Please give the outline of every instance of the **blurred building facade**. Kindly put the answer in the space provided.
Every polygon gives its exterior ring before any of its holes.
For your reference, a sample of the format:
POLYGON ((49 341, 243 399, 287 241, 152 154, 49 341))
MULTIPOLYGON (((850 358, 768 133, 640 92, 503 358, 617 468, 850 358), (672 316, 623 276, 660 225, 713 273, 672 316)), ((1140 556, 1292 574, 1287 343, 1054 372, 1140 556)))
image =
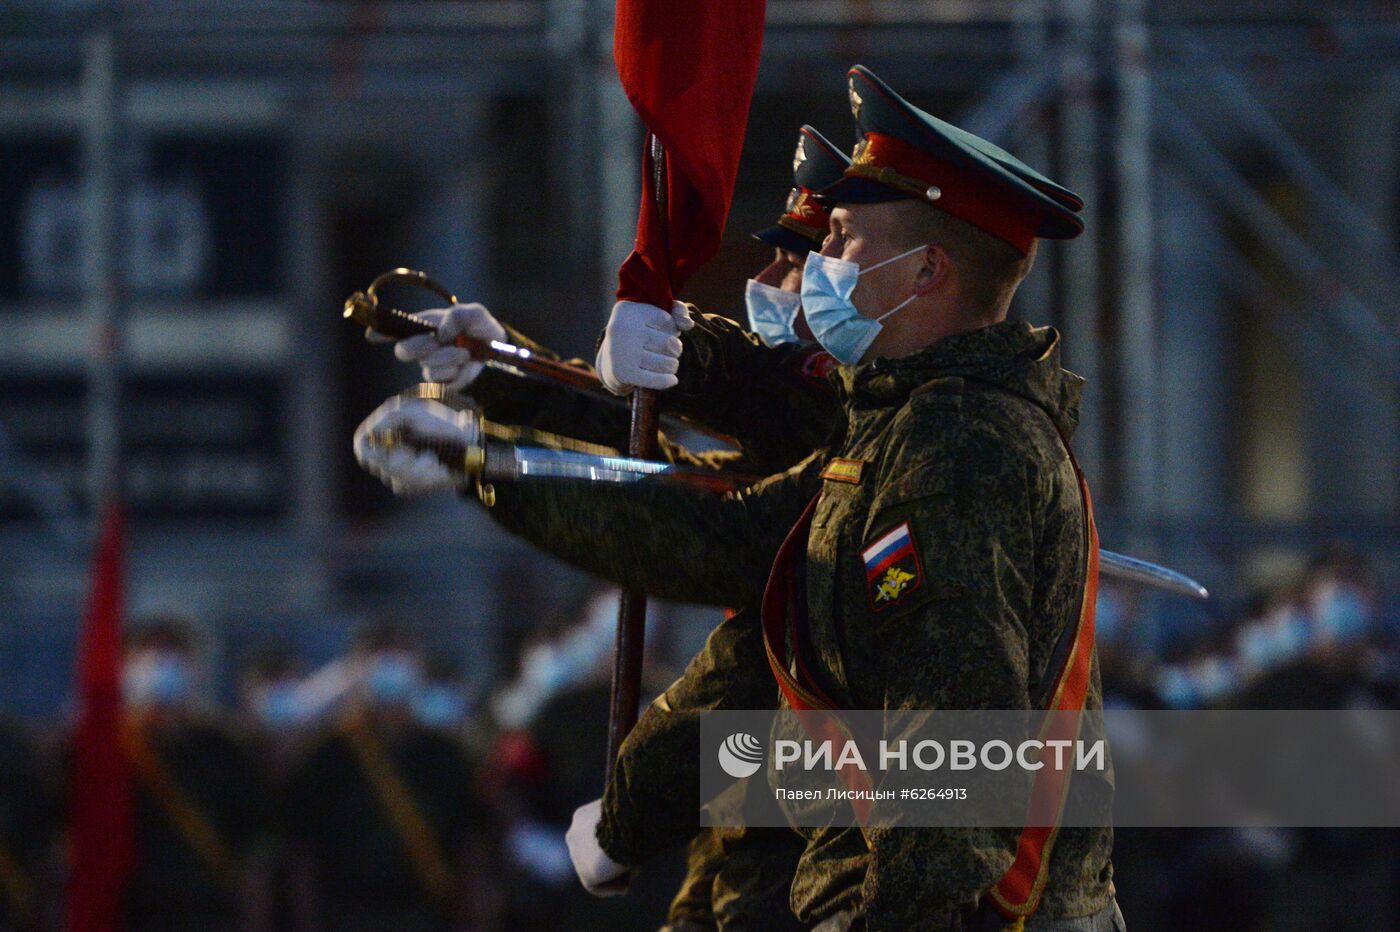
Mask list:
MULTIPOLYGON (((385 612, 408 613, 488 677, 504 668, 520 632, 575 604, 590 584, 499 533, 475 506, 443 499, 399 503, 353 466, 348 437, 360 417, 415 375, 338 318, 343 297, 394 265, 420 268, 558 350, 589 357, 635 224, 641 132, 612 71, 609 7, 603 0, 34 2, 11 0, 0 13, 0 484, 0 705, 35 716, 61 709, 84 585, 93 496, 118 478, 133 515, 132 608, 179 608, 218 630, 227 651, 276 631, 321 660, 345 644, 351 622, 385 612)), ((1320 542, 1345 538, 1375 562, 1392 618, 1400 584, 1400 333, 1395 292, 1400 106, 1400 22, 1386 3, 1064 1, 935 3, 770 0, 764 57, 725 248, 684 295, 708 310, 742 316, 742 280, 763 253, 746 235, 770 222, 787 192, 792 131, 807 121, 838 142, 852 141, 843 72, 861 61, 927 109, 1002 144, 1086 196, 1089 233, 1070 244, 1047 244, 1018 301, 1018 314, 1065 331, 1068 365, 1091 379, 1079 449, 1095 488, 1106 544, 1169 562, 1211 585, 1219 600, 1206 608, 1152 598, 1140 616, 1152 643, 1206 627, 1254 587, 1287 577, 1320 542)))

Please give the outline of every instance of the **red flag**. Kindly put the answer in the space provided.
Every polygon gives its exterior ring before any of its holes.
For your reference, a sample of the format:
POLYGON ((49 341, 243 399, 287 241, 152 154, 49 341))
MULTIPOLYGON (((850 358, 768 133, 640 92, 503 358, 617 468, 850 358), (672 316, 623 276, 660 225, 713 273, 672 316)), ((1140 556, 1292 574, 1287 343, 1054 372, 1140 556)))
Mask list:
POLYGON ((713 2, 679 2, 675 0, 618 0, 613 51, 623 88, 648 129, 666 149, 667 216, 659 217, 652 187, 652 159, 649 147, 644 156, 644 185, 635 249, 620 269, 618 297, 667 307, 692 273, 712 257, 718 249, 732 197, 751 97, 757 76, 765 9, 764 0, 717 0, 713 2))
POLYGON ((120 503, 113 500, 104 516, 78 655, 77 678, 79 706, 73 746, 71 860, 67 915, 68 932, 115 932, 123 927, 125 886, 135 862, 135 830, 132 780, 122 741, 123 709, 121 690, 122 657, 121 624, 123 597, 123 515, 120 503))

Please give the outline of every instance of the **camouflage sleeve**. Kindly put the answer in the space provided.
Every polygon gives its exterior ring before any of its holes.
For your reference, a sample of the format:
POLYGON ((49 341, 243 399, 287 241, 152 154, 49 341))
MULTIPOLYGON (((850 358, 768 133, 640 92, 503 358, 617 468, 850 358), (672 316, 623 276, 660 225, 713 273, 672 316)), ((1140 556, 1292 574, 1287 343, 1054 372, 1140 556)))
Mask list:
POLYGON ((818 490, 821 456, 815 453, 801 464, 738 492, 721 495, 686 486, 649 481, 620 485, 539 478, 496 484, 496 502, 488 511, 498 524, 542 550, 578 568, 623 586, 663 599, 714 605, 744 605, 760 596, 772 560, 786 533, 818 490))
POLYGON ((661 394, 668 411, 736 439, 761 475, 789 466, 825 443, 841 409, 826 376, 836 362, 816 346, 792 344, 768 348, 759 338, 728 318, 692 313, 696 326, 682 336, 683 348, 677 386, 661 394))
MULTIPOLYGON (((878 646, 880 690, 861 699, 871 708, 948 710, 1023 709, 1029 707, 1027 625, 1031 610, 1035 552, 1034 507, 1028 464, 992 433, 964 420, 938 435, 938 460, 904 473, 898 456, 885 474, 893 477, 877 500, 864 541, 872 544, 905 527, 913 540, 913 561, 903 561, 909 592, 881 611, 873 600, 865 610, 867 637, 878 646)), ((974 903, 1012 863, 1018 832, 1013 828, 871 828, 867 834, 871 858, 863 890, 870 929, 907 928, 941 917, 952 927, 955 910, 974 903)))
POLYGON ((757 611, 745 608, 718 625, 678 679, 646 708, 622 746, 613 778, 606 787, 598 838, 605 851, 619 863, 639 864, 693 836, 699 828, 699 741, 701 716, 708 711, 775 708, 778 693, 767 663, 757 611))

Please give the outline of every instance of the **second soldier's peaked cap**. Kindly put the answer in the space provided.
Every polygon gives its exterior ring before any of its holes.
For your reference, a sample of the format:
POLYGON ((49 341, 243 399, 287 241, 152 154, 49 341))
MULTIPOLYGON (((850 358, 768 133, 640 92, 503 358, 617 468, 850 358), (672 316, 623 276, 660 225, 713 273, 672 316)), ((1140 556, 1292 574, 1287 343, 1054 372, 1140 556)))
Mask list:
POLYGON ((803 125, 800 130, 793 160, 793 185, 783 214, 774 225, 753 234, 756 239, 782 249, 804 254, 820 247, 828 231, 830 208, 815 199, 815 193, 840 181, 851 160, 845 153, 809 125, 803 125))
POLYGON ((913 106, 862 65, 847 72, 850 103, 860 139, 842 179, 819 193, 819 199, 830 205, 842 203, 870 203, 903 199, 921 199, 1002 239, 1026 253, 1036 237, 1070 239, 1083 232, 1082 199, 997 146, 913 106))

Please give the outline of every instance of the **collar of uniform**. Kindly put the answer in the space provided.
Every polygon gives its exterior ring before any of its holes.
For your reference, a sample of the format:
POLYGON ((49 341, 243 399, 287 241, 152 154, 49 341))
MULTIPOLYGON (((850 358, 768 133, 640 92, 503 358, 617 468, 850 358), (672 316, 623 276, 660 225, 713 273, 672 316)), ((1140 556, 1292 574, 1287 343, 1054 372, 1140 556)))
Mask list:
POLYGON ((1068 435, 1077 424, 1079 400, 1083 379, 1060 368, 1059 334, 1053 327, 1034 327, 1022 321, 1006 321, 948 337, 923 350, 899 359, 879 359, 854 367, 840 367, 836 380, 842 399, 858 409, 902 405, 912 391, 935 379, 956 376, 994 385, 1026 398, 1045 409, 1068 435))

